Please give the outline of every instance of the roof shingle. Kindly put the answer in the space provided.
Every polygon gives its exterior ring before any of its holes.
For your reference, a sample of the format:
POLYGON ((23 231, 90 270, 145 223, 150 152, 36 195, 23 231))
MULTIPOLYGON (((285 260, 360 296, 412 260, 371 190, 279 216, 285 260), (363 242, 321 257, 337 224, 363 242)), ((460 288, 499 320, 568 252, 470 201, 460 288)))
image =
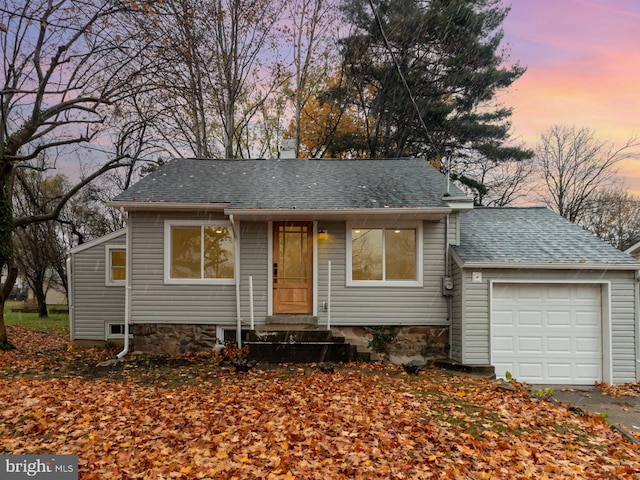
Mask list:
POLYGON ((455 247, 455 251, 464 263, 493 263, 497 266, 511 264, 559 264, 571 265, 598 264, 635 265, 640 267, 633 258, 546 208, 542 207, 522 208, 476 208, 461 214, 461 226, 460 245, 455 247))
MULTIPOLYGON (((441 200, 446 191, 446 177, 439 172, 423 159, 391 159, 343 160, 321 159, 236 160, 177 159, 161 167, 116 197, 113 201, 138 202, 216 203, 226 203, 230 209, 314 209, 424 208, 445 206, 441 200)), ((451 185, 451 196, 464 196, 463 192, 451 185)))

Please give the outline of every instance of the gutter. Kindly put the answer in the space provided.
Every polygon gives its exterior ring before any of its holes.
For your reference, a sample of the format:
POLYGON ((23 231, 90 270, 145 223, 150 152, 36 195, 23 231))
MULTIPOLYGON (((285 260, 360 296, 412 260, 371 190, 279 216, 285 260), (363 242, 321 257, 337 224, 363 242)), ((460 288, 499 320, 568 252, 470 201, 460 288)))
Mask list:
POLYGON ((476 262, 462 263, 462 267, 466 269, 523 269, 546 270, 599 270, 634 271, 639 269, 640 265, 626 264, 613 264, 591 263, 535 263, 535 262, 503 264, 504 263, 476 262))
POLYGON ((168 202, 122 201, 110 201, 105 203, 107 206, 121 210, 132 211, 147 211, 151 210, 174 211, 194 210, 201 211, 218 211, 222 212, 230 204, 226 203, 200 203, 168 202))

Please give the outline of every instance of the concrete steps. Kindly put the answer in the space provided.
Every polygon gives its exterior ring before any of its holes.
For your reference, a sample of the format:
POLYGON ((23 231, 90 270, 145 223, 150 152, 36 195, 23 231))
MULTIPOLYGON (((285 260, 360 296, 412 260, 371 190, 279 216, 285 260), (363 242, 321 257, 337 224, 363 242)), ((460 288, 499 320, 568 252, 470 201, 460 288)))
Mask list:
POLYGON ((330 330, 322 330, 318 328, 316 317, 284 316, 272 317, 268 323, 264 325, 256 326, 255 330, 243 330, 242 340, 244 345, 249 347, 248 359, 270 363, 312 363, 333 362, 368 361, 371 356, 367 353, 359 353, 356 346, 345 343, 345 338, 341 336, 334 336, 330 330), (296 323, 294 319, 300 319, 302 323, 296 323))

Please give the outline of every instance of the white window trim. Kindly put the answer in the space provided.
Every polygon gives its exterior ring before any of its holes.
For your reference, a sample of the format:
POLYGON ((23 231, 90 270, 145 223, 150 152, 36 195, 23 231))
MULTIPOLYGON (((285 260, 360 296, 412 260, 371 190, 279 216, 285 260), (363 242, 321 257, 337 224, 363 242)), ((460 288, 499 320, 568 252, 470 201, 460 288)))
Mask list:
MULTIPOLYGON (((124 338, 124 334, 112 334, 111 331, 111 326, 114 325, 122 325, 124 328, 124 322, 119 322, 115 321, 113 322, 106 322, 105 325, 105 338, 106 340, 113 339, 120 339, 124 338)), ((131 338, 133 337, 130 330, 129 334, 130 339, 131 338)), ((130 329, 132 328, 130 324, 130 329)))
MULTIPOLYGON (((236 263, 234 260, 234 277, 227 279, 201 278, 197 279, 191 278, 171 278, 171 227, 177 226, 204 227, 213 227, 217 226, 232 227, 231 221, 209 221, 187 220, 164 220, 164 284, 195 285, 234 285, 236 273, 235 268, 236 263)), ((234 257, 239 252, 234 251, 234 257)), ((234 249, 235 251, 235 238, 234 240, 234 249)))
MULTIPOLYGON (((127 250, 125 245, 105 245, 105 286, 126 286, 126 280, 112 280, 111 275, 112 265, 112 261, 111 252, 114 250, 121 250, 125 252, 125 258, 127 258, 126 253, 127 250)), ((128 275, 127 266, 125 261, 125 268, 128 275)))
POLYGON ((423 260, 424 256, 423 247, 423 225, 421 221, 413 222, 361 222, 351 221, 346 224, 346 286, 369 287, 423 287, 423 260), (416 230, 416 280, 352 280, 352 230, 356 228, 369 229, 375 229, 410 228, 416 230))

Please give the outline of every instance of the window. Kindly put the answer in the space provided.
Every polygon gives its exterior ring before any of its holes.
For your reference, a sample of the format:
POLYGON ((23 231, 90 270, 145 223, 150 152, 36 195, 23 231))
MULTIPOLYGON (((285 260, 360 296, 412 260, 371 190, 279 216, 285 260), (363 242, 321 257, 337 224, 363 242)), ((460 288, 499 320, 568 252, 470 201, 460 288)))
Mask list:
POLYGON ((126 249, 121 246, 112 246, 106 245, 106 285, 113 286, 124 285, 126 280, 126 249))
POLYGON ((396 286, 420 286, 422 282, 422 229, 420 223, 383 226, 373 225, 347 225, 347 249, 348 285, 370 285, 374 284, 396 286))
MULTIPOLYGON (((112 338, 123 338, 125 333, 125 327, 124 323, 107 323, 106 328, 107 326, 107 339, 112 338)), ((131 336, 131 325, 130 327, 129 336, 131 336)))
POLYGON ((228 223, 218 222, 210 222, 202 223, 183 221, 175 221, 165 223, 165 282, 170 283, 233 283, 234 275, 234 241, 232 228, 228 223))

